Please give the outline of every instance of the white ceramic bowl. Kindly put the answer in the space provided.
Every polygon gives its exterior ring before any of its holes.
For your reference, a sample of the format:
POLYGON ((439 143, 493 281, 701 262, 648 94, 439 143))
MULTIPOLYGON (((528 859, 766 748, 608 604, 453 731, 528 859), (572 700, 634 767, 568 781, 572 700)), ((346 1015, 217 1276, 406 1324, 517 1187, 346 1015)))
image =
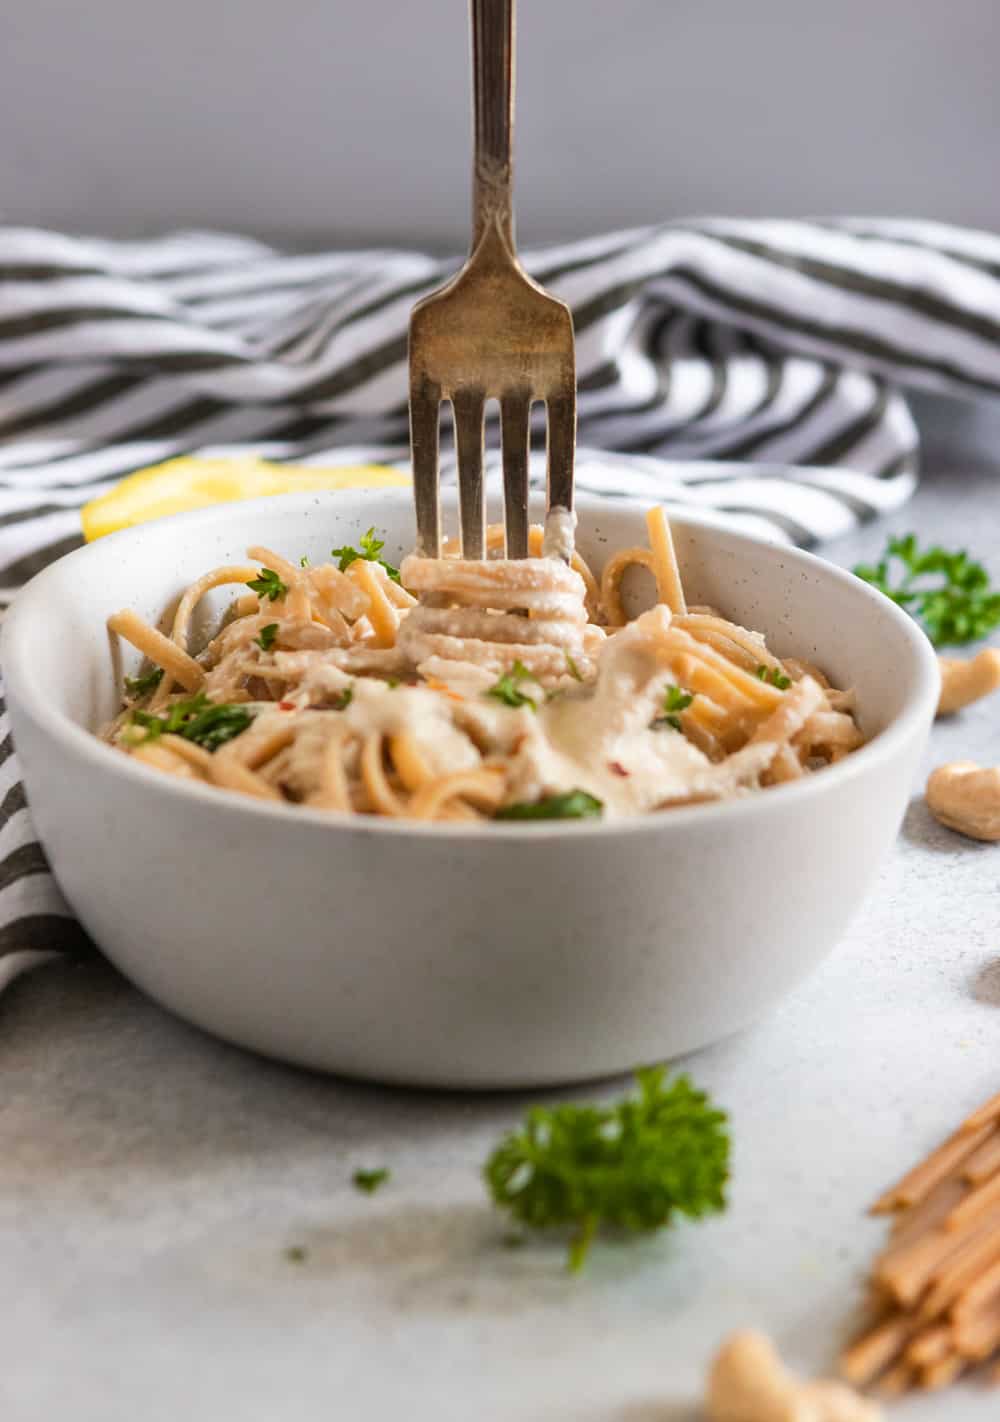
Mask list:
MULTIPOLYGON (((903 612, 859 580, 812 556, 680 518, 673 526, 688 595, 766 633, 775 652, 815 659, 839 685, 857 687, 868 745, 842 763, 802 781, 729 804, 692 806, 613 826, 594 823, 427 827, 366 818, 347 821, 175 781, 126 758, 88 734, 116 711, 120 674, 105 627, 106 615, 127 604, 156 621, 189 580, 258 542, 318 561, 375 523, 391 557, 408 550, 414 533, 409 490, 286 496, 201 511, 119 533, 64 558, 25 588, 5 622, 2 656, 11 720, 37 826, 60 884, 88 932, 127 976, 166 1007, 224 1038, 299 1064, 388 1081, 458 1087, 499 1087, 587 1079, 702 1046, 747 1024, 778 999, 835 944, 894 840, 934 711, 938 670, 928 642, 903 612)), ((642 512, 633 505, 581 499, 579 547, 596 568, 619 546, 645 540, 642 512)), ((224 588, 212 598, 211 616, 233 595, 224 588)))

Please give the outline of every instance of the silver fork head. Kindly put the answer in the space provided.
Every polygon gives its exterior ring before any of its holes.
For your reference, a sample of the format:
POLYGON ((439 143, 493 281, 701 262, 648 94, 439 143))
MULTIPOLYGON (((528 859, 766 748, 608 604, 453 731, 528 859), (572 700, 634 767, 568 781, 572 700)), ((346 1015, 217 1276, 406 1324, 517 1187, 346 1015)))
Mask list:
POLYGON ((547 506, 572 509, 576 411, 575 358, 572 316, 567 306, 537 285, 520 267, 498 222, 488 229, 463 270, 441 290, 420 301, 411 314, 409 343, 411 443, 419 552, 432 557, 440 556, 439 441, 440 402, 452 402, 458 465, 462 557, 485 558, 486 532, 483 470, 485 401, 496 398, 500 404, 507 557, 520 558, 528 555, 528 466, 531 405, 543 401, 547 409, 547 506))

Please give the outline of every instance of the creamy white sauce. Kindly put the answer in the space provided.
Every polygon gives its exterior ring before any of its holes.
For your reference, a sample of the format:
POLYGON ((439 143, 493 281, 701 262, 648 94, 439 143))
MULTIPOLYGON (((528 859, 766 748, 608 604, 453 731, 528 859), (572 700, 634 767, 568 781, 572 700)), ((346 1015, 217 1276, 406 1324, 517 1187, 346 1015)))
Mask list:
POLYGON ((542 550, 543 556, 562 559, 566 563, 570 562, 573 556, 575 545, 575 530, 578 516, 571 510, 556 504, 549 510, 545 520, 542 550))
POLYGON ((542 705, 517 752, 511 772, 511 800, 532 800, 580 787, 603 801, 608 818, 644 814, 667 801, 728 795, 752 781, 774 756, 774 745, 756 745, 716 766, 682 734, 668 726, 651 730, 651 723, 660 715, 671 676, 658 651, 658 638, 669 624, 670 611, 660 605, 610 639, 602 654, 595 685, 566 693, 542 705))

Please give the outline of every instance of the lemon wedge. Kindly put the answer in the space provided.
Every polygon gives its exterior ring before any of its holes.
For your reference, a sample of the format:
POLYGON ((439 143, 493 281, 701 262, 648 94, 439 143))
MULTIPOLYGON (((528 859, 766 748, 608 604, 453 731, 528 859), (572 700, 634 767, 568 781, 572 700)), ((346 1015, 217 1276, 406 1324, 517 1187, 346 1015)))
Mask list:
POLYGON ((312 467, 273 464, 256 458, 210 459, 182 457, 135 472, 121 480, 108 492, 84 506, 81 512, 84 537, 89 542, 114 531, 172 514, 222 503, 301 491, 408 485, 409 479, 393 467, 375 465, 312 467))

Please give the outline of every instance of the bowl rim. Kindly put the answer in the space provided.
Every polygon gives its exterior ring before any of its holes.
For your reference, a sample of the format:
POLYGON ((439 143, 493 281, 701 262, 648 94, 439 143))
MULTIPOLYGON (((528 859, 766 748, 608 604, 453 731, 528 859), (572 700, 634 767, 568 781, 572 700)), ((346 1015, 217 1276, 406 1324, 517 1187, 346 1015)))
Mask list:
MULTIPOLYGON (((120 530, 66 554, 33 577, 16 596, 0 628, 0 662, 6 686, 13 685, 15 698, 44 734, 59 742, 66 752, 106 774, 121 776, 136 788, 221 812, 241 813, 273 822, 315 827, 326 833, 423 837, 459 843, 505 841, 538 842, 577 836, 600 837, 683 830, 723 817, 727 820, 781 814, 782 807, 831 792, 884 764, 932 719, 939 691, 938 658, 928 638, 907 613, 849 571, 796 546, 750 534, 665 500, 674 528, 694 527, 716 538, 781 557, 832 582, 847 585, 900 634, 912 658, 917 683, 901 712, 868 742, 836 764, 794 782, 770 788, 768 792, 672 808, 631 818, 491 823, 486 837, 480 824, 419 822, 378 816, 341 817, 330 811, 259 800, 234 791, 169 777, 117 751, 48 701, 18 649, 22 622, 32 617, 49 581, 77 562, 85 567, 108 549, 147 533, 153 527, 182 535, 189 529, 232 519, 235 505, 229 503, 188 511, 120 530)), ((372 504, 410 502, 412 490, 402 487, 340 491, 309 491, 238 501, 240 518, 274 514, 276 503, 287 514, 345 502, 345 491, 353 501, 372 504)), ((652 505, 643 500, 582 494, 575 501, 576 511, 585 517, 628 506, 638 514, 652 505)))

